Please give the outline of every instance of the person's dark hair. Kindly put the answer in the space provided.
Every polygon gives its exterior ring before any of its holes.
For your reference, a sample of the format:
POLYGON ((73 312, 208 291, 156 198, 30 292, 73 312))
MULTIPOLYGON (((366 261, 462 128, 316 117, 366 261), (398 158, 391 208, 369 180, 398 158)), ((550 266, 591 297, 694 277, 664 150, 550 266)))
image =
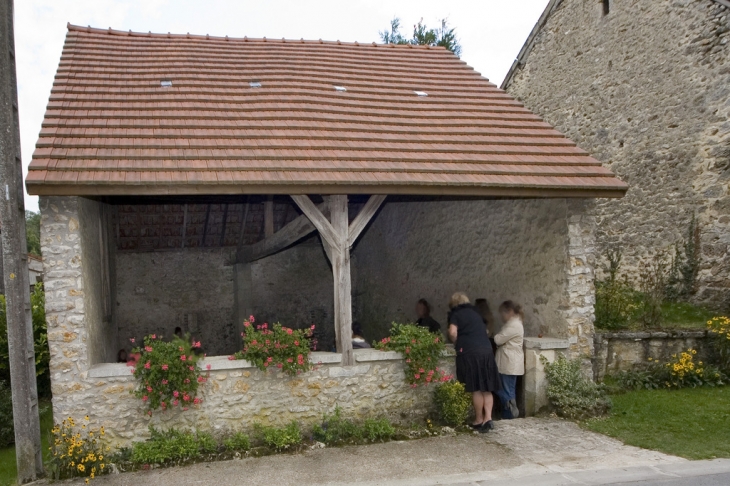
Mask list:
POLYGON ((510 300, 502 302, 499 307, 499 312, 506 311, 511 311, 518 315, 522 318, 524 318, 524 314, 521 306, 518 304, 510 300))
POLYGON ((491 311, 487 299, 483 298, 476 299, 474 304, 486 325, 489 322, 491 317, 491 311))
POLYGON ((357 321, 353 321, 352 326, 352 335, 354 336, 358 336, 363 337, 363 333, 361 324, 357 321))
POLYGON ((423 305, 426 311, 426 313, 429 317, 431 312, 431 307, 427 300, 422 298, 423 299, 419 299, 417 303, 423 305))
POLYGON ((174 334, 177 336, 181 337, 182 335, 182 330, 180 326, 177 326, 174 331, 174 334))
POLYGON ((125 349, 121 349, 118 351, 117 358, 117 362, 122 363, 127 362, 128 358, 127 352, 125 349))

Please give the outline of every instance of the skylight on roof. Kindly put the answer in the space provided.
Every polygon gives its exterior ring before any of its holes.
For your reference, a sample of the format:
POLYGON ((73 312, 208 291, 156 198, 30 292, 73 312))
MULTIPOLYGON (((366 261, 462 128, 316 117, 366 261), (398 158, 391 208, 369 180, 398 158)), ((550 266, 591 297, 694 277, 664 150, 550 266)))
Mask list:
POLYGON ((424 97, 428 96, 427 92, 423 91, 414 91, 415 94, 420 97, 424 97))
POLYGON ((161 80, 160 82, 160 86, 164 88, 167 88, 172 87, 172 81, 170 80, 161 80))
POLYGON ((260 81, 252 81, 248 83, 251 88, 258 88, 262 87, 262 85, 260 81))
POLYGON ((334 86, 335 90, 339 92, 345 92, 347 91, 346 87, 342 86, 334 86))

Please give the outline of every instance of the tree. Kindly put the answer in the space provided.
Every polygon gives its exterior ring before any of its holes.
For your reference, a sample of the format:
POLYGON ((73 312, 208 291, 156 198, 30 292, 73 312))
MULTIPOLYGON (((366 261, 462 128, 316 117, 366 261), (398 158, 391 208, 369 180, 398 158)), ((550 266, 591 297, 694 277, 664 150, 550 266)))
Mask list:
POLYGON ((379 31, 382 42, 388 44, 404 44, 421 45, 440 46, 452 51, 455 55, 460 56, 462 48, 458 39, 455 33, 456 28, 450 28, 447 19, 441 19, 441 27, 436 29, 430 29, 424 24, 422 19, 414 26, 411 40, 406 38, 400 33, 400 19, 396 17, 391 22, 390 30, 379 31))
POLYGON ((40 223, 41 217, 40 212, 35 212, 27 210, 25 211, 26 223, 27 249, 28 253, 41 257, 40 234, 40 223))

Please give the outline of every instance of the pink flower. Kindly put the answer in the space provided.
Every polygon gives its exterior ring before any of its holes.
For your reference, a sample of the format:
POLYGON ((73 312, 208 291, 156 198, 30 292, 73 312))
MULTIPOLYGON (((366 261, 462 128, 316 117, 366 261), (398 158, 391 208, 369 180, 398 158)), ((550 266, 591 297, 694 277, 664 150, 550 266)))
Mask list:
POLYGON ((419 371, 419 373, 423 373, 426 371, 422 368, 420 368, 419 371))
POLYGON ((181 361, 186 361, 186 359, 187 359, 185 355, 181 355, 180 358, 181 361))
POLYGON ((195 348, 200 348, 201 346, 201 342, 199 341, 195 342, 194 340, 192 347, 195 348))
POLYGON ((152 392, 153 391, 152 387, 148 386, 146 387, 148 388, 146 388, 148 392, 152 392))
POLYGON ((183 401, 186 401, 184 402, 190 401, 190 398, 188 394, 184 394, 183 397, 183 401))
POLYGON ((179 396, 179 392, 176 390, 174 392, 173 390, 173 395, 176 399, 179 396))
POLYGON ((165 401, 161 402, 161 407, 164 408, 167 406, 165 402, 163 402, 165 401))
POLYGON ((251 344, 253 345, 257 345, 257 340, 253 339, 255 340, 252 340, 251 344))
POLYGON ((288 363, 292 363, 293 361, 293 359, 292 358, 288 358, 287 361, 288 363))
POLYGON ((272 362, 273 360, 273 358, 272 357, 268 357, 267 360, 267 362, 272 362))
POLYGON ((292 335, 293 334, 293 330, 289 328, 287 328, 287 331, 286 331, 288 335, 292 335))
POLYGON ((299 341, 297 340, 295 340, 294 343, 295 346, 299 346, 299 341))
POLYGON ((146 395, 142 397, 142 400, 146 402, 147 400, 148 402, 148 396, 146 395))
POLYGON ((186 378, 184 381, 185 385, 186 384, 190 383, 190 379, 186 378))
MULTIPOLYGON (((249 327, 250 325, 251 324, 247 321, 244 321, 244 327, 249 327)), ((243 336, 243 333, 242 334, 243 336)))
POLYGON ((148 353, 153 351, 153 348, 149 346, 145 346, 145 348, 144 348, 147 353, 148 351, 148 353))
POLYGON ((407 360, 406 358, 406 363, 410 363, 411 361, 411 360, 409 357, 407 360))
POLYGON ((200 376, 197 379, 198 383, 202 383, 204 381, 204 377, 200 376))
POLYGON ((252 323, 256 322, 255 321, 254 317, 252 314, 249 318, 249 322, 252 323))
MULTIPOLYGON (((236 359, 235 356, 231 355, 229 357, 228 355, 228 360, 234 360, 236 359)), ((210 369, 210 365, 207 365, 208 369, 210 369)))
POLYGON ((152 364, 148 361, 144 366, 145 369, 150 369, 151 365, 152 364))
POLYGON ((211 364, 207 364, 206 367, 207 370, 210 370, 211 368, 211 364))
POLYGON ((168 369, 168 365, 166 364, 164 364, 161 366, 162 370, 167 371, 168 369))
POLYGON ((173 406, 177 406, 179 403, 179 401, 177 400, 175 400, 172 402, 173 406))
POLYGON ((283 364, 282 363, 278 363, 277 366, 277 368, 281 369, 283 366, 283 364))
POLYGON ((193 401, 193 403, 197 405, 198 404, 200 403, 200 399, 196 397, 193 401))
POLYGON ((151 339, 154 339, 152 340, 156 339, 156 334, 152 334, 151 337, 151 339))
POLYGON ((164 385, 167 385, 168 384, 168 380, 163 379, 161 383, 164 385))
POLYGON ((183 407, 183 411, 186 411, 190 409, 187 407, 183 407))
POLYGON ((193 359, 194 359, 192 354, 188 356, 188 360, 193 361, 193 359))
POLYGON ((267 367, 269 366, 269 363, 268 362, 264 362, 264 366, 267 367))
POLYGON ((316 329, 315 328, 315 325, 313 325, 309 328, 312 330, 316 329))
POLYGON ((189 370, 192 371, 194 370, 194 367, 193 366, 189 366, 189 370))
POLYGON ((262 326, 263 329, 267 329, 268 325, 267 323, 264 323, 262 326))
POLYGON ((416 374, 414 375, 415 379, 420 379, 420 374, 416 374))
POLYGON ((135 338, 130 338, 130 342, 133 343, 135 343, 135 338))

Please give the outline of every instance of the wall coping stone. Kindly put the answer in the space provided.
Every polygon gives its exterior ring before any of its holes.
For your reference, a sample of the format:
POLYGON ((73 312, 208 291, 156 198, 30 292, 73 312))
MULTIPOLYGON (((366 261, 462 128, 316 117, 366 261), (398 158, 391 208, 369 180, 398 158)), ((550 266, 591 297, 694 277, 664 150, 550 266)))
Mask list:
POLYGON ((666 331, 629 331, 607 332, 597 332, 594 337, 595 341, 600 343, 603 339, 623 339, 628 340, 645 339, 668 338, 705 338, 709 333, 705 330, 668 330, 666 331))
MULTIPOLYGON (((134 377, 131 372, 134 368, 124 363, 104 363, 95 365, 89 369, 87 376, 93 378, 134 377)), ((209 371, 255 368, 253 364, 246 360, 231 360, 226 356, 205 357, 198 362, 200 368, 208 370, 207 366, 211 365, 209 371)), ((382 351, 374 349, 358 349, 354 351, 356 362, 395 361, 405 359, 400 353, 393 351, 382 351)), ((342 353, 320 352, 311 352, 309 359, 314 364, 340 364, 342 360, 342 353)), ((447 348, 444 354, 445 358, 454 355, 453 348, 447 348)))
POLYGON ((537 337, 524 337, 524 349, 537 349, 541 350, 560 349, 569 349, 570 343, 568 339, 555 338, 545 337, 541 338, 537 337))

